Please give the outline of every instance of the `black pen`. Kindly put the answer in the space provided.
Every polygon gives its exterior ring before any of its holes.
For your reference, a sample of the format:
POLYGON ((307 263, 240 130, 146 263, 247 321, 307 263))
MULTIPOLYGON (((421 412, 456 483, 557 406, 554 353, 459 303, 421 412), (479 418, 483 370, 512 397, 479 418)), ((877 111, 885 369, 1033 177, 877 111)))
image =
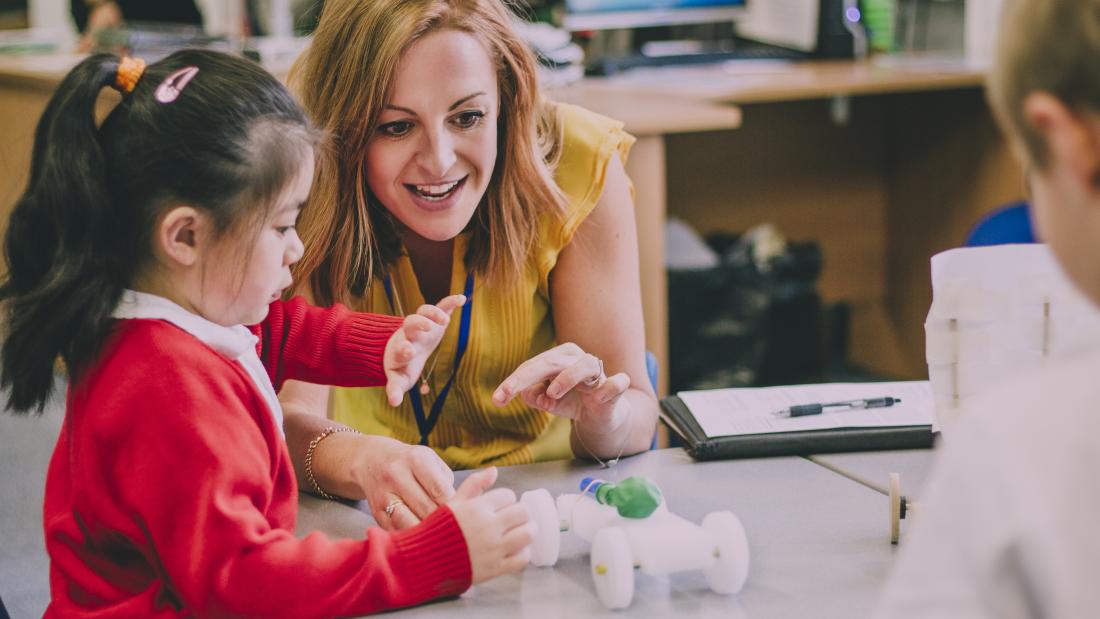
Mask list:
POLYGON ((829 403, 820 403, 797 405, 781 410, 773 412, 772 415, 786 417, 797 417, 822 414, 826 409, 835 408, 843 410, 863 409, 888 407, 901 402, 901 398, 887 397, 881 397, 829 403))

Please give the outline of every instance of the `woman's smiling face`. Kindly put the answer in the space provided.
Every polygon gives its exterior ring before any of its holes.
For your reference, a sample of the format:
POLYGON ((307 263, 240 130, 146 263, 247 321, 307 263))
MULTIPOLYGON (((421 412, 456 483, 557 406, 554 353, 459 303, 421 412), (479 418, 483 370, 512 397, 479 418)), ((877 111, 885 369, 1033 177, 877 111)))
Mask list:
POLYGON ((396 71, 392 91, 367 148, 367 182, 372 193, 403 225, 425 239, 439 241, 452 239, 466 227, 485 193, 494 170, 497 154, 499 99, 496 69, 488 51, 472 36, 461 31, 443 30, 426 35, 406 51, 396 71))

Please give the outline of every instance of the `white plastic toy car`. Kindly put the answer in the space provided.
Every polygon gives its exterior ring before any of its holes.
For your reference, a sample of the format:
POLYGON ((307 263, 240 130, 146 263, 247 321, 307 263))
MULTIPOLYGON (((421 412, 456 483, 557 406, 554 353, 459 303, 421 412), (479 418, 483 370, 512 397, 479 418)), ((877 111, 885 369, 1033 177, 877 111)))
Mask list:
POLYGON ((749 569, 749 551, 745 531, 740 521, 733 513, 726 511, 709 513, 700 526, 670 512, 657 491, 658 505, 648 516, 628 518, 620 515, 621 508, 599 502, 593 489, 603 482, 586 479, 582 484, 582 494, 562 494, 555 501, 546 489, 525 492, 520 499, 527 506, 539 529, 533 546, 531 563, 537 566, 553 566, 558 560, 561 532, 570 530, 591 544, 591 572, 599 599, 609 609, 625 608, 631 603, 634 587, 634 567, 652 575, 702 569, 712 591, 723 594, 739 593, 747 578, 749 569))

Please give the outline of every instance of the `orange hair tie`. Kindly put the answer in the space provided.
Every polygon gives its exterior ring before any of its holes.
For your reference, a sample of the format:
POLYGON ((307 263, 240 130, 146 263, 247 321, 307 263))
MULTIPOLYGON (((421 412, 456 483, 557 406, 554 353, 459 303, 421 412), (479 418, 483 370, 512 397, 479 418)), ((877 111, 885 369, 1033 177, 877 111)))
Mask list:
POLYGON ((146 63, 143 59, 135 57, 124 57, 120 59, 113 87, 125 96, 131 93, 142 76, 146 67, 146 63))

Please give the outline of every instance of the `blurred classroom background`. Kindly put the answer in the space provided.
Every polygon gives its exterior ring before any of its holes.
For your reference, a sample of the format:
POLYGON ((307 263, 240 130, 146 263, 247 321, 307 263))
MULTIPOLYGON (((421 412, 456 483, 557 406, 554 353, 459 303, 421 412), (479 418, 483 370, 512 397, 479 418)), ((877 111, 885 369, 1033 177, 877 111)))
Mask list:
MULTIPOLYGON (((922 324, 931 298, 927 260, 936 252, 959 245, 982 215, 1023 197, 1023 181, 993 123, 981 91, 999 2, 990 0, 533 0, 526 3, 525 35, 539 55, 550 95, 622 120, 639 139, 627 167, 636 185, 647 345, 659 362, 661 395, 692 388, 926 377, 922 324)), ((0 214, 5 216, 25 183, 34 124, 52 88, 76 58, 80 41, 71 0, 0 0, 0 214)), ((316 0, 195 0, 203 26, 176 26, 138 21, 93 33, 96 47, 128 50, 151 59, 182 45, 202 45, 248 54, 282 77, 305 44, 321 6, 316 0)), ((103 3, 75 0, 86 12, 103 3)))

